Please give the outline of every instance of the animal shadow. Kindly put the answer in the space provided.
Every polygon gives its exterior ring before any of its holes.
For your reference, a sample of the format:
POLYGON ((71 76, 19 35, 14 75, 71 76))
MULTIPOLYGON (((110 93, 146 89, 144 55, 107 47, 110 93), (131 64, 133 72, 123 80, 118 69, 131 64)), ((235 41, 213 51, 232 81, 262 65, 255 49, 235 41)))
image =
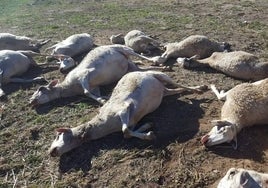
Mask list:
POLYGON ((92 158, 97 156, 100 150, 123 149, 123 148, 129 150, 134 149, 138 149, 142 150, 149 147, 155 149, 157 149, 165 147, 172 142, 184 142, 194 137, 194 135, 198 132, 199 128, 199 124, 198 120, 205 112, 198 106, 204 101, 200 100, 191 100, 191 104, 178 100, 176 96, 171 96, 165 98, 159 108, 155 111, 147 115, 139 122, 138 126, 146 122, 152 122, 153 124, 152 130, 153 130, 156 136, 156 139, 152 141, 146 141, 135 138, 125 139, 123 138, 123 134, 120 132, 109 135, 103 138, 85 143, 81 146, 61 156, 59 166, 59 172, 66 173, 72 169, 77 170, 81 170, 85 173, 91 169, 91 162, 92 158))
POLYGON ((200 72, 211 73, 221 73, 221 72, 208 66, 203 66, 197 67, 199 66, 195 67, 183 67, 183 69, 194 71, 200 72))

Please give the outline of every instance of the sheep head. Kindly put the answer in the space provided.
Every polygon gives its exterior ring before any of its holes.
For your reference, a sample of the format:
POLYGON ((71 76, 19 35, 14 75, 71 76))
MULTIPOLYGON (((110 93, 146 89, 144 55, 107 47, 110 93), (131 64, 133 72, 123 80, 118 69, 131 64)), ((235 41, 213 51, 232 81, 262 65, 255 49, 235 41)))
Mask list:
POLYGON ((30 98, 30 102, 29 102, 32 107, 35 107, 41 104, 47 103, 48 102, 54 99, 59 98, 59 93, 56 91, 55 86, 58 82, 58 80, 52 80, 48 85, 39 87, 37 91, 33 93, 32 97, 30 98))
POLYGON ((263 174, 251 170, 247 170, 238 168, 230 168, 226 174, 220 181, 217 187, 218 188, 241 188, 239 187, 248 188, 253 188, 251 187, 257 188, 266 187, 267 185, 267 183, 266 182, 262 182, 263 177, 262 179, 263 174))
POLYGON ((178 57, 176 60, 176 61, 179 65, 179 67, 184 68, 189 68, 194 67, 196 63, 195 61, 201 58, 200 57, 199 55, 195 55, 189 58, 183 57, 178 57))
POLYGON ((167 59, 163 57, 159 56, 154 56, 156 57, 152 57, 151 56, 150 61, 153 62, 153 65, 160 65, 164 64, 164 63, 167 59))
POLYGON ((76 132, 72 129, 66 128, 61 128, 56 130, 56 137, 54 141, 53 141, 49 150, 49 154, 53 157, 60 156, 65 153, 81 145, 83 140, 81 135, 74 133, 76 132))
POLYGON ((212 123, 213 127, 210 132, 201 138, 201 142, 207 147, 220 144, 227 142, 229 143, 234 140, 235 142, 234 148, 236 149, 237 146, 236 141, 237 129, 236 125, 231 123, 227 121, 217 120, 213 120, 212 123))
POLYGON ((69 57, 67 57, 63 58, 59 63, 60 65, 59 69, 61 73, 65 74, 67 73, 76 66, 76 63, 73 58, 69 57))
POLYGON ((121 33, 120 34, 114 35, 113 34, 110 38, 110 42, 113 44, 124 44, 125 43, 124 39, 124 35, 121 33))

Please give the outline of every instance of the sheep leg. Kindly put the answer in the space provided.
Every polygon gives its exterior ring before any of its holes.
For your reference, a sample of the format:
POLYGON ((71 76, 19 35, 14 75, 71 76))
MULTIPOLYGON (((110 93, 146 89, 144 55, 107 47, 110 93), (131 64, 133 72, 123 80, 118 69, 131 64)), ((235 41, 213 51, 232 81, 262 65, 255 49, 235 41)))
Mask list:
MULTIPOLYGON (((103 104, 107 101, 105 99, 100 96, 98 96, 93 93, 92 92, 89 85, 88 81, 85 81, 88 79, 82 79, 80 82, 82 87, 84 90, 84 94, 89 97, 102 104, 103 104)), ((96 88, 95 89, 96 91, 96 88)))
POLYGON ((164 92, 164 96, 168 96, 178 94, 184 91, 186 91, 186 89, 180 88, 173 89, 165 88, 164 92))
POLYGON ((142 67, 142 68, 137 66, 136 64, 131 61, 129 61, 128 66, 128 72, 139 71, 143 71, 156 70, 161 71, 165 69, 162 67, 142 67))
POLYGON ((165 74, 161 73, 156 73, 155 72, 154 77, 157 79, 165 85, 173 85, 179 88, 183 88, 184 90, 181 91, 181 92, 186 90, 196 92, 201 92, 207 89, 207 86, 205 85, 198 86, 192 87, 188 87, 174 82, 170 77, 165 74))
POLYGON ((98 87, 93 88, 95 89, 91 89, 91 93, 96 96, 98 97, 102 97, 100 98, 107 100, 109 99, 109 96, 101 96, 100 92, 100 88, 98 87))
POLYGON ((137 129, 136 128, 135 132, 140 132, 141 133, 151 128, 152 127, 152 123, 146 123, 142 125, 137 129))
POLYGON ((211 83, 211 87, 210 85, 211 89, 217 97, 219 100, 225 100, 228 93, 228 92, 229 91, 225 92, 222 90, 219 92, 213 83, 212 85, 211 83))
POLYGON ((45 78, 43 77, 36 77, 32 79, 28 79, 16 78, 10 78, 9 81, 13 83, 24 83, 39 82, 47 82, 45 78))
POLYGON ((184 86, 180 84, 176 84, 176 86, 185 90, 185 91, 200 92, 204 92, 202 91, 207 90, 207 86, 205 85, 196 86, 190 87, 184 86))
MULTIPOLYGON (((133 131, 129 128, 132 127, 129 125, 131 114, 131 113, 134 109, 134 107, 132 103, 128 103, 126 107, 120 113, 119 111, 119 116, 121 120, 122 124, 122 131, 124 135, 125 138, 134 137, 136 137, 143 140, 152 140, 154 137, 154 135, 152 131, 151 131, 147 133, 142 133, 137 131, 133 131)), ((144 128, 146 128, 145 126, 144 128)))
POLYGON ((0 69, 0 97, 4 96, 5 94, 3 90, 2 89, 2 85, 3 75, 3 71, 4 70, 0 69))
POLYGON ((184 88, 177 88, 173 89, 165 88, 164 92, 164 96, 167 96, 181 93, 185 91, 192 91, 197 92, 201 92, 208 86, 202 85, 200 86, 196 86, 184 88))
POLYGON ((3 78, 3 71, 4 70, 0 69, 0 86, 1 86, 3 78))
POLYGON ((42 39, 37 41, 39 42, 36 44, 37 49, 38 48, 40 48, 52 40, 48 39, 49 40, 42 39))

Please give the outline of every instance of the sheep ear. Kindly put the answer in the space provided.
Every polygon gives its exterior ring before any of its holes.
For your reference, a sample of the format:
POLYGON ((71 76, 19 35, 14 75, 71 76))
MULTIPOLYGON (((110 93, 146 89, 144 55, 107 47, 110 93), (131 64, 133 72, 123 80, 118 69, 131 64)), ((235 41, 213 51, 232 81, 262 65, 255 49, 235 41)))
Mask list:
POLYGON ((211 123, 212 126, 219 126, 220 127, 225 126, 229 126, 233 125, 233 124, 227 121, 223 120, 212 120, 211 123))
POLYGON ((120 33, 114 36, 118 37, 121 37, 125 36, 121 33, 120 33))
POLYGON ((249 182, 251 178, 248 172, 242 172, 241 175, 240 180, 240 184, 243 188, 246 187, 244 188, 249 187, 248 183, 249 184, 251 183, 249 182))
POLYGON ((48 87, 51 88, 58 84, 59 80, 54 80, 52 81, 48 84, 48 87))
POLYGON ((60 128, 56 129, 56 132, 59 133, 65 133, 70 131, 70 129, 68 128, 60 128))

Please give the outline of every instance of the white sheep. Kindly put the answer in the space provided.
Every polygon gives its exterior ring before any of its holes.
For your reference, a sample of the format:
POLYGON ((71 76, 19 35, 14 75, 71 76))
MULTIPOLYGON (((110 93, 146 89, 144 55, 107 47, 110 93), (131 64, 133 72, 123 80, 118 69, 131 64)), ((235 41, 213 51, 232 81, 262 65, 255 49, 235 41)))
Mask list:
POLYGON ((253 170, 249 170, 241 168, 230 168, 225 175, 220 181, 217 187, 218 188, 268 188, 268 174, 264 173, 261 173, 253 170))
POLYGON ((40 48, 44 45, 50 41, 51 40, 35 40, 28 37, 22 36, 18 36, 8 33, 0 33, 0 50, 28 50, 36 52, 39 52, 40 48))
POLYGON ((209 57, 204 59, 198 60, 194 57, 190 58, 178 58, 177 61, 181 67, 187 68, 206 67, 210 67, 215 69, 229 76, 240 79, 249 80, 260 80, 268 77, 268 62, 261 62, 255 55, 242 51, 234 51, 232 52, 215 52, 209 57))
POLYGON ((125 138, 136 137, 145 140, 151 140, 155 137, 153 131, 144 132, 152 126, 148 122, 136 130, 133 130, 137 124, 145 115, 154 111, 161 103, 163 97, 176 94, 186 90, 194 91, 199 91, 204 88, 203 86, 189 87, 182 86, 173 82, 167 75, 161 72, 153 71, 148 71, 144 72, 136 71, 127 74, 121 78, 114 89, 110 98, 100 109, 98 114, 90 121, 73 128, 61 128, 57 130, 57 136, 50 147, 49 152, 51 156, 59 156, 79 146, 84 142, 101 138, 114 132, 122 131, 125 138), (181 88, 171 89, 167 88, 166 85, 171 85, 181 88))
POLYGON ((237 134, 245 127, 251 126, 259 124, 267 124, 268 120, 268 104, 268 78, 252 83, 246 83, 240 84, 236 86, 230 90, 226 92, 223 91, 219 92, 214 85, 211 85, 211 89, 216 95, 219 100, 224 99, 226 100, 221 110, 221 116, 220 120, 213 120, 212 123, 213 127, 210 132, 201 138, 201 142, 206 146, 211 146, 216 145, 227 142, 235 141, 234 145, 233 145, 236 150, 237 146, 237 134))
MULTIPOLYGON (((130 55, 149 61, 154 62, 154 56, 153 58, 149 58, 145 56, 135 53, 132 49, 122 45, 114 44, 116 45, 106 45, 97 47, 96 51, 98 52, 96 53, 106 53, 104 52, 110 49, 108 48, 121 49, 127 50, 122 54, 126 53, 126 57, 124 58, 125 60, 129 58, 130 55)), ((61 73, 65 74, 67 73, 79 64, 80 63, 76 61, 72 58, 68 56, 64 56, 60 55, 59 57, 63 59, 57 63, 60 64, 59 69, 61 73)), ((106 54, 109 56, 113 56, 117 55, 112 53, 110 54, 106 54)), ((81 61, 85 61, 88 62, 88 58, 85 58, 81 61)), ((99 57, 102 58, 100 54, 99 57)), ((54 57, 56 56, 58 55, 54 55, 54 57)), ((156 67, 155 69, 157 69, 156 67)))
POLYGON ((155 62, 158 64, 163 64, 170 58, 187 57, 189 58, 195 55, 198 55, 201 59, 209 57, 213 52, 222 52, 228 50, 230 50, 230 45, 226 43, 220 43, 209 39, 208 37, 200 35, 192 35, 179 42, 172 43, 168 43, 164 46, 165 50, 165 52, 159 57, 158 61, 155 62))
POLYGON ((64 40, 50 47, 46 48, 45 52, 51 49, 52 49, 52 51, 51 55, 66 55, 64 56, 59 56, 59 58, 67 56, 72 57, 76 56, 89 51, 94 47, 94 44, 93 39, 91 35, 86 33, 83 33, 79 34, 75 34, 68 37, 64 40))
POLYGON ((141 31, 137 30, 133 30, 129 32, 124 36, 122 35, 124 34, 112 35, 110 38, 111 43, 116 44, 124 44, 129 47, 133 49, 134 51, 138 53, 142 53, 149 54, 152 49, 158 48, 160 44, 155 40, 141 31))
POLYGON ((0 97, 6 94, 3 91, 1 86, 8 83, 13 82, 18 82, 23 83, 37 81, 44 81, 44 77, 37 77, 33 79, 24 79, 13 77, 20 75, 24 73, 28 70, 31 65, 36 66, 38 65, 36 63, 31 56, 36 55, 42 55, 31 51, 22 51, 4 50, 0 50, 0 97))
MULTIPOLYGON (((34 105, 43 104, 55 99, 62 97, 66 97, 83 94, 101 103, 105 102, 104 98, 100 96, 99 90, 99 86, 109 84, 119 80, 125 74, 130 71, 142 70, 136 66, 129 58, 132 55, 143 58, 147 58, 135 53, 132 49, 123 45, 109 45, 98 47, 88 53, 87 55, 78 66, 68 73, 64 80, 60 83, 56 80, 53 81, 46 86, 42 86, 34 93, 30 100, 30 104, 34 105)), ((64 61, 73 61, 72 58, 69 58, 64 61)), ((156 69, 154 66, 148 69, 156 69)))

